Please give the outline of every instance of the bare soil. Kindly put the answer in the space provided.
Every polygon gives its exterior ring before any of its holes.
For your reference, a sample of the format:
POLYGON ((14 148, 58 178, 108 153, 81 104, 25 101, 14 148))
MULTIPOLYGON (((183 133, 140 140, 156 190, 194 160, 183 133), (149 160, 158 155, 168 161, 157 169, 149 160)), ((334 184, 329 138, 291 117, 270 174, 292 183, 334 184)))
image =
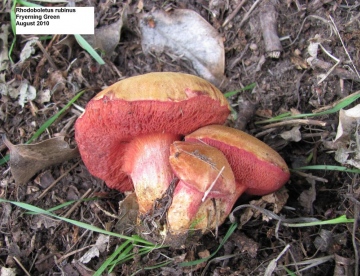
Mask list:
MULTIPOLYGON (((15 63, 0 73, 8 83, 26 81, 40 91, 51 89, 50 102, 30 101, 22 108, 16 99, 4 95, 0 95, 0 131, 15 145, 25 143, 45 121, 55 114, 70 101, 80 89, 88 89, 75 104, 82 107, 105 86, 127 77, 155 71, 172 71, 196 74, 187 60, 171 55, 144 55, 141 46, 141 35, 138 24, 141 15, 155 9, 168 10, 182 8, 194 10, 210 23, 224 38, 226 67, 225 72, 226 78, 220 86, 222 92, 234 91, 255 82, 255 89, 244 91, 228 99, 239 116, 237 120, 229 121, 230 125, 254 135, 277 150, 291 168, 307 165, 342 165, 334 160, 334 151, 327 145, 335 138, 338 122, 338 113, 317 118, 323 125, 293 122, 281 125, 257 124, 262 120, 288 111, 306 113, 329 105, 359 90, 359 78, 353 67, 360 69, 360 39, 359 2, 354 0, 342 1, 309 1, 295 0, 279 1, 273 6, 277 12, 276 25, 282 48, 279 59, 268 57, 260 23, 263 4, 261 0, 251 13, 251 8, 257 1, 244 1, 243 7, 233 16, 229 17, 241 1, 209 1, 191 1, 146 1, 130 1, 126 23, 122 29, 121 40, 111 58, 105 58, 107 64, 100 66, 69 37, 69 41, 61 42, 65 36, 54 36, 49 40, 40 41, 43 51, 38 47, 28 60, 19 65, 19 55, 30 36, 18 35, 15 46, 11 55, 15 63), (318 63, 310 67, 307 61, 309 44, 316 39, 317 34, 325 50, 340 61, 335 70, 329 71, 336 62, 320 47, 317 52, 318 63), (284 139, 280 134, 297 127, 300 140, 284 139), (330 72, 320 84, 319 79, 330 72), (227 18, 229 23, 222 25, 227 18)), ((243 222, 216 255, 215 259, 205 269, 205 264, 183 268, 178 263, 198 259, 216 250, 229 227, 229 221, 221 226, 217 236, 210 232, 187 248, 175 249, 164 248, 134 259, 116 267, 112 275, 130 275, 136 272, 140 275, 264 275, 271 261, 279 257, 273 275, 286 275, 285 266, 291 264, 288 269, 298 275, 354 275, 359 272, 354 268, 359 264, 357 248, 360 236, 358 225, 353 223, 296 228, 286 227, 252 209, 241 209, 235 213, 235 218, 243 222), (168 259, 175 261, 165 267, 142 270, 168 259), (313 267, 300 271, 312 263, 313 267)), ((24 210, 9 203, 1 203, 0 208, 0 267, 13 268, 17 275, 84 275, 92 275, 123 240, 111 237, 106 249, 88 263, 81 263, 78 259, 99 239, 99 234, 44 216, 26 214, 24 210)), ((79 157, 43 170, 25 184, 16 185, 8 164, 1 166, 0 198, 29 203, 45 210, 71 200, 96 197, 96 200, 80 202, 75 208, 67 207, 54 212, 60 215, 97 226, 110 231, 117 231, 119 201, 125 198, 123 194, 107 188, 103 182, 90 175, 79 157), (59 177, 63 177, 40 198, 41 194, 59 177)), ((294 172, 285 187, 268 201, 257 197, 239 199, 237 205, 250 203, 275 212, 283 218, 297 218, 308 217, 326 220, 344 215, 358 219, 360 186, 357 174, 330 171, 304 171, 304 175, 294 172)), ((63 133, 70 146, 75 147, 73 123, 81 113, 76 107, 72 106, 34 142, 40 142, 63 133)), ((110 24, 118 19, 125 3, 105 1, 87 1, 84 5, 95 6, 99 25, 110 24)), ((9 3, 4 2, 0 19, 1 25, 10 24, 9 3)), ((0 143, 1 156, 5 156, 9 150, 0 143)), ((9 46, 14 37, 9 32, 9 46)))

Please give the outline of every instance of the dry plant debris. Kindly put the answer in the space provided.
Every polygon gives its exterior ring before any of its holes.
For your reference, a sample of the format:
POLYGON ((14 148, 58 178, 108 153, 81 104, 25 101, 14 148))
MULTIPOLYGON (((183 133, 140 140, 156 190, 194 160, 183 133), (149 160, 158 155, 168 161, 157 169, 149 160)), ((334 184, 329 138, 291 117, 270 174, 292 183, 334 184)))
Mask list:
MULTIPOLYGON (((87 102, 98 92, 124 78, 152 72, 180 72, 194 74, 219 74, 222 92, 235 91, 254 83, 253 88, 233 94, 227 99, 234 115, 225 124, 237 127, 257 137, 280 153, 291 169, 306 165, 344 165, 350 170, 358 165, 359 137, 358 116, 347 112, 359 104, 359 100, 337 112, 317 117, 263 125, 256 122, 296 109, 301 114, 332 107, 340 101, 360 90, 359 67, 360 27, 359 4, 355 1, 316 0, 312 1, 292 0, 282 1, 250 0, 208 1, 157 1, 141 0, 122 2, 92 0, 87 2, 73 1, 75 6, 90 5, 95 7, 95 28, 103 31, 109 46, 97 46, 107 52, 104 65, 97 64, 89 54, 79 46, 73 36, 53 36, 43 39, 38 36, 17 36, 15 45, 10 23, 10 12, 14 1, 1 1, 0 10, 0 133, 5 134, 14 145, 23 145, 51 117, 67 104, 82 88, 88 91, 34 142, 42 142, 61 133, 72 149, 76 146, 74 138, 74 122, 87 102), (218 42, 217 57, 208 58, 218 71, 214 72, 207 61, 190 56, 192 47, 200 54, 207 48, 199 43, 191 47, 186 56, 175 47, 145 51, 141 27, 148 15, 161 14, 161 19, 169 18, 181 10, 190 10, 205 29, 204 37, 218 42), (264 5, 269 4, 277 14, 271 13, 273 34, 277 33, 282 51, 279 59, 267 58, 267 48, 261 24, 264 5), (250 103, 251 107, 245 115, 240 114, 244 103, 250 103), (206 73, 201 73, 196 65, 200 66, 206 73)), ((276 212, 279 219, 300 219, 306 217, 325 221, 344 215, 350 218, 358 218, 360 211, 360 183, 358 173, 327 170, 293 172, 287 188, 264 198, 244 196, 239 199, 237 206, 250 202, 262 209, 244 208, 234 213, 235 220, 241 222, 241 228, 234 230, 227 243, 208 261, 184 268, 184 263, 211 255, 227 234, 229 220, 188 247, 176 250, 158 249, 145 256, 139 254, 140 247, 134 247, 132 260, 114 267, 113 274, 182 275, 189 273, 200 275, 263 275, 267 272, 280 275, 289 270, 298 275, 359 275, 359 225, 357 220, 352 224, 342 224, 292 228, 281 226, 271 216, 276 212)), ((114 237, 104 240, 97 258, 96 243, 103 241, 99 234, 68 223, 54 220, 46 216, 36 216, 25 214, 23 209, 8 203, 0 203, 0 275, 57 275, 92 275, 124 241, 114 237), (90 262, 82 263, 78 260, 93 247, 90 262)), ((8 163, 0 167, 0 198, 32 204, 47 210, 72 200, 83 200, 53 211, 74 220, 127 235, 134 233, 130 221, 136 220, 136 202, 129 200, 119 204, 126 196, 107 188, 103 182, 90 174, 80 159, 73 159, 42 169, 22 185, 16 184, 8 163)), ((187 31, 170 28, 173 36, 182 44, 181 38, 189 33, 192 40, 198 23, 194 23, 187 31)), ((1 157, 9 154, 7 147, 0 142, 1 157)), ((167 205, 165 199, 156 203, 162 212, 167 205)), ((64 6, 53 1, 47 5, 64 6)), ((156 25, 148 18, 148 27, 156 25)))

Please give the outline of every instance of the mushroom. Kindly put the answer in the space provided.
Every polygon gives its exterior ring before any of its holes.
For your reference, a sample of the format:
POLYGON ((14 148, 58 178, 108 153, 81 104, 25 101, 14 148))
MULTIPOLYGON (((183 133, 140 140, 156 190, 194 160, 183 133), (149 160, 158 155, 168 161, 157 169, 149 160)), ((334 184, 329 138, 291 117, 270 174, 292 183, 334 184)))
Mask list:
POLYGON ((168 187, 173 177, 169 162, 169 153, 170 144, 202 126, 213 124, 223 124, 229 115, 229 106, 226 99, 218 89, 208 82, 198 77, 182 73, 158 72, 132 77, 115 83, 98 94, 87 104, 85 111, 75 124, 75 136, 81 156, 90 173, 99 178, 104 180, 109 187, 123 192, 135 189, 138 200, 140 213, 146 213, 151 209, 154 201, 162 196, 168 187))
POLYGON ((167 213, 167 220, 168 230, 171 236, 180 238, 185 237, 190 229, 195 230, 200 229, 202 233, 209 228, 213 229, 218 225, 222 224, 230 212, 234 203, 231 199, 236 192, 236 187, 234 175, 226 158, 222 152, 215 148, 204 144, 176 141, 170 147, 170 156, 169 160, 172 169, 179 180, 172 196, 172 203, 167 213))
POLYGON ((277 152, 261 141, 254 137, 242 131, 221 125, 208 125, 197 130, 185 137, 185 141, 203 143, 214 147, 223 152, 229 162, 234 173, 239 193, 237 196, 240 196, 245 185, 247 194, 256 195, 263 195, 271 193, 282 187, 289 179, 290 175, 289 170, 284 160, 277 152))

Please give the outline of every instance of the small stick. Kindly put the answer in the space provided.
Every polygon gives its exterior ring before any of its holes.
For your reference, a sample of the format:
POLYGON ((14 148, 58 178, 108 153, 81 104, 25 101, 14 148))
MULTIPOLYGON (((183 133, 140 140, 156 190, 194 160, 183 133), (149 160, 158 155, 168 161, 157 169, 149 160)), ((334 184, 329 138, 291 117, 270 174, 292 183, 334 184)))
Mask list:
POLYGON ((18 259, 14 256, 13 257, 13 258, 15 261, 21 268, 25 273, 27 276, 32 276, 30 274, 18 259))
POLYGON ((292 173, 295 173, 301 176, 306 178, 313 179, 313 180, 325 183, 328 183, 328 180, 324 178, 316 176, 302 172, 293 170, 292 173))
POLYGON ((256 1, 252 6, 248 12, 244 15, 244 17, 237 28, 240 29, 244 23, 250 16, 251 13, 259 3, 259 2, 263 0, 256 0, 256 1))
POLYGON ((346 53, 352 65, 355 72, 358 77, 359 79, 360 77, 360 75, 356 68, 350 55, 346 48, 344 43, 339 32, 337 27, 332 17, 331 16, 330 14, 329 17, 334 27, 335 31, 339 38, 346 53))
POLYGON ((225 168, 225 166, 223 166, 221 170, 219 172, 217 176, 208 189, 206 190, 202 199, 202 202, 204 202, 208 194, 209 194, 216 182, 218 180, 222 173, 225 168))
POLYGON ((63 256, 58 259, 55 256, 55 262, 58 264, 62 262, 64 260, 70 256, 82 251, 86 249, 94 246, 95 245, 90 245, 85 247, 84 247, 68 253, 69 254, 67 254, 63 256))
POLYGON ((45 196, 48 191, 52 188, 65 176, 72 170, 79 165, 80 161, 79 161, 74 165, 70 168, 70 169, 65 172, 59 177, 48 187, 47 187, 37 199, 39 200, 45 196))
POLYGON ((282 50, 282 46, 277 32, 277 22, 278 14, 275 8, 275 1, 271 0, 266 0, 261 3, 260 8, 259 17, 260 25, 262 30, 262 34, 265 46, 266 56, 273 58, 279 58, 280 54, 282 50))
POLYGON ((36 41, 37 46, 38 46, 43 53, 46 58, 49 62, 51 66, 54 70, 58 70, 58 69, 50 55, 48 53, 42 45, 40 41, 36 41))
POLYGON ((223 25, 222 23, 222 27, 226 26, 236 15, 244 4, 245 4, 247 0, 242 0, 231 14, 225 19, 223 25))
POLYGON ((71 214, 78 206, 79 205, 81 204, 83 199, 87 197, 92 191, 92 190, 93 189, 89 188, 78 201, 73 205, 63 217, 66 218, 68 218, 71 214))
POLYGON ((289 125, 313 125, 325 127, 328 124, 325 122, 316 120, 300 119, 296 119, 292 120, 289 120, 271 124, 268 125, 261 128, 265 129, 282 126, 289 125))

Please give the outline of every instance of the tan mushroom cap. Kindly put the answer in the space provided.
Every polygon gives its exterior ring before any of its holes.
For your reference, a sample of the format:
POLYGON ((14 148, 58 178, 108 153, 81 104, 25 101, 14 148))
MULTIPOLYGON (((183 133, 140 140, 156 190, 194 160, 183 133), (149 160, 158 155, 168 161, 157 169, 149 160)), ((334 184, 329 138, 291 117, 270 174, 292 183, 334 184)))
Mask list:
POLYGON ((223 153, 219 150, 213 147, 203 144, 177 141, 170 146, 170 156, 169 160, 173 171, 179 179, 192 189, 196 189, 199 193, 205 193, 209 188, 214 197, 228 195, 235 193, 235 179, 229 163, 223 153), (216 182, 212 188, 211 186, 216 179, 216 182))
POLYGON ((119 99, 130 101, 153 100, 165 102, 169 101, 176 102, 182 101, 198 95, 206 95, 214 100, 219 101, 220 105, 224 106, 228 106, 228 103, 226 99, 216 87, 203 79, 193 75, 173 72, 154 72, 125 79, 114 84, 100 92, 95 96, 94 100, 99 100, 106 96, 108 100, 119 99))
POLYGON ((96 96, 87 104, 85 111, 77 120, 75 126, 75 137, 82 158, 90 173, 99 178, 104 180, 109 187, 122 191, 133 190, 132 182, 128 177, 128 173, 123 170, 124 159, 129 160, 131 156, 123 157, 128 152, 133 152, 127 150, 129 144, 135 138, 161 134, 164 138, 168 135, 181 137, 203 126, 211 124, 223 124, 230 113, 230 109, 226 99, 216 87, 201 78, 187 74, 167 72, 158 72, 132 77, 111 85, 96 96))

